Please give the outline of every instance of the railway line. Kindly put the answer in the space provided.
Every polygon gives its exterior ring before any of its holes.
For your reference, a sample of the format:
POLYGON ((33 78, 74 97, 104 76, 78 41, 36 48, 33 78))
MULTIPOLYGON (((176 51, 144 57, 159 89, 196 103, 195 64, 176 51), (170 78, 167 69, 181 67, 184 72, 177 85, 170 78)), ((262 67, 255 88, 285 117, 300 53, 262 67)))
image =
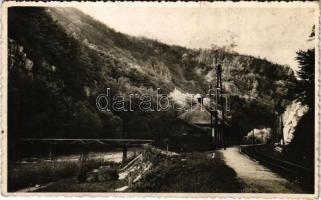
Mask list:
POLYGON ((242 153, 259 162, 263 165, 278 173, 279 175, 299 184, 309 191, 313 191, 314 187, 314 170, 309 169, 303 166, 290 162, 272 157, 262 152, 261 149, 262 145, 254 145, 250 146, 244 146, 239 149, 242 153))

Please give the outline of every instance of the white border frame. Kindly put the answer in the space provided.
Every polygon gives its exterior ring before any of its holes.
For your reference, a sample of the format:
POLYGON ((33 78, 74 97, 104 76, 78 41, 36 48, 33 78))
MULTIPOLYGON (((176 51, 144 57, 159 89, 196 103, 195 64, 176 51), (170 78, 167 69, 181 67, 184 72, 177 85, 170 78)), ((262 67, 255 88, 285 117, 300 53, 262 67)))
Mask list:
POLYGON ((2 163, 2 180, 2 194, 6 196, 84 196, 97 197, 101 196, 126 197, 170 197, 207 198, 260 198, 264 199, 268 198, 303 199, 315 199, 319 197, 319 185, 320 180, 319 176, 320 142, 320 47, 320 7, 318 2, 233 2, 137 2, 79 2, 75 1, 71 2, 61 2, 57 1, 45 2, 14 2, 8 1, 2 3, 2 18, 1 22, 2 30, 1 45, 2 49, 1 60, 1 115, 1 129, 2 149, 1 147, 2 163), (7 118, 7 46, 7 33, 8 7, 20 6, 59 7, 76 7, 85 4, 92 6, 121 7, 128 7, 128 3, 130 3, 130 7, 210 7, 222 7, 271 8, 275 7, 290 8, 296 7, 305 8, 315 8, 315 48, 316 52, 315 67, 315 194, 291 194, 269 193, 91 193, 87 192, 69 193, 7 193, 7 118))

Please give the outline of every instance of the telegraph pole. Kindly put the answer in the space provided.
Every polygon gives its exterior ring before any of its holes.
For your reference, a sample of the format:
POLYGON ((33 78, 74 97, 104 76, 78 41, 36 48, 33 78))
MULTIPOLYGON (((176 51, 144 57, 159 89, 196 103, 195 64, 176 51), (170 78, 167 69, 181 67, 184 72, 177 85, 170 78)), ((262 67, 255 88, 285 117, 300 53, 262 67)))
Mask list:
POLYGON ((222 117, 220 129, 221 129, 221 135, 224 145, 224 149, 226 149, 227 145, 226 135, 224 129, 225 116, 224 109, 224 102, 223 97, 224 91, 223 93, 222 78, 222 68, 220 64, 218 65, 217 66, 217 74, 219 93, 219 97, 221 109, 222 117))
POLYGON ((210 87, 208 93, 210 100, 210 106, 211 108, 209 109, 210 113, 210 131, 211 143, 214 147, 215 149, 215 139, 214 122, 213 118, 214 110, 213 112, 214 104, 214 99, 212 91, 212 84, 210 84, 210 87))
POLYGON ((285 140, 283 132, 283 127, 284 129, 283 123, 282 112, 280 115, 280 131, 282 143, 282 145, 285 145, 285 140))
POLYGON ((277 122, 277 131, 278 135, 277 135, 279 143, 280 144, 285 145, 285 142, 283 132, 283 124, 282 113, 284 110, 281 104, 281 100, 279 100, 277 106, 276 105, 277 120, 278 124, 277 122))
MULTIPOLYGON (((223 142, 224 146, 225 150, 227 145, 226 143, 226 139, 224 133, 224 119, 225 121, 224 114, 224 105, 223 98, 222 93, 223 95, 222 78, 222 67, 219 63, 216 67, 216 105, 220 104, 222 117, 220 125, 216 124, 219 131, 218 131, 220 135, 219 136, 220 141, 223 142)), ((216 118, 218 121, 218 114, 216 111, 216 118)), ((218 106, 217 107, 218 109, 218 106)))
POLYGON ((213 64, 215 68, 216 74, 216 79, 215 88, 214 86, 215 91, 213 91, 213 87, 211 83, 210 88, 208 94, 210 97, 210 102, 211 110, 210 108, 211 119, 210 124, 211 122, 211 132, 212 140, 215 150, 220 142, 224 142, 223 143, 225 149, 227 146, 227 139, 225 134, 224 133, 224 129, 225 117, 223 92, 222 79, 222 67, 219 63, 217 66, 213 60, 213 64), (219 106, 220 106, 222 117, 220 124, 219 123, 219 119, 218 114, 219 106))
POLYGON ((220 71, 220 65, 216 65, 216 69, 215 67, 216 73, 216 95, 215 102, 216 106, 215 119, 216 137, 216 142, 218 139, 219 130, 218 125, 219 127, 218 122, 218 107, 220 91, 219 92, 220 88, 220 85, 219 87, 220 79, 219 81, 220 75, 219 77, 220 71))

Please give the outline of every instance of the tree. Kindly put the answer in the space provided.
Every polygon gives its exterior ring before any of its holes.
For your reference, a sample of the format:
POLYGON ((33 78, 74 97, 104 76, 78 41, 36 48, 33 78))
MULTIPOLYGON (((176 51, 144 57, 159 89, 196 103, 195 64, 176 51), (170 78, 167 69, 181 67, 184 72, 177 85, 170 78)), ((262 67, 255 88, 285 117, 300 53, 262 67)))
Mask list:
MULTIPOLYGON (((315 50, 314 48, 303 51, 301 50, 297 52, 297 55, 296 60, 298 61, 299 65, 298 78, 299 78, 296 89, 295 93, 295 99, 299 101, 303 104, 308 105, 310 109, 314 109, 314 89, 315 59, 315 50)), ((314 26, 311 34, 309 38, 314 38, 314 26)))
POLYGON ((304 104, 308 105, 311 109, 314 105, 314 73, 315 53, 315 49, 308 49, 307 51, 303 51, 301 50, 297 52, 297 56, 296 58, 299 63, 299 67, 298 76, 299 78, 296 90, 296 99, 304 104))
MULTIPOLYGON (((314 139, 315 135, 314 126, 315 121, 314 112, 314 92, 315 54, 315 49, 313 48, 305 51, 301 50, 297 52, 297 55, 296 59, 299 65, 298 78, 292 94, 291 94, 294 98, 296 100, 309 107, 308 112, 304 114, 300 120, 295 128, 294 137, 290 144, 288 145, 284 151, 284 157, 289 160, 306 166, 312 168, 314 167, 314 139)), ((313 26, 313 29, 309 40, 313 39, 315 35, 313 26)))

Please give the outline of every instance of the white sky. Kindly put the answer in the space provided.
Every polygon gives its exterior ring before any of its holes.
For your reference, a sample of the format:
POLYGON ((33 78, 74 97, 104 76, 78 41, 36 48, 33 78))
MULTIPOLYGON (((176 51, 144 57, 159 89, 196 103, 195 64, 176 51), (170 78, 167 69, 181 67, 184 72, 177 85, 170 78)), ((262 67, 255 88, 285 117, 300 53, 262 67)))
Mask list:
POLYGON ((167 44, 173 44, 193 48, 208 48, 213 44, 220 46, 228 45, 233 41, 238 45, 234 50, 243 54, 258 56, 280 64, 286 64, 296 70, 297 66, 295 59, 296 51, 307 48, 312 46, 311 42, 307 41, 312 29, 315 20, 313 8, 238 8, 190 7, 164 7, 166 8, 148 7, 94 7, 86 6, 79 9, 118 31, 136 36, 144 36, 148 38, 156 39, 167 44))

